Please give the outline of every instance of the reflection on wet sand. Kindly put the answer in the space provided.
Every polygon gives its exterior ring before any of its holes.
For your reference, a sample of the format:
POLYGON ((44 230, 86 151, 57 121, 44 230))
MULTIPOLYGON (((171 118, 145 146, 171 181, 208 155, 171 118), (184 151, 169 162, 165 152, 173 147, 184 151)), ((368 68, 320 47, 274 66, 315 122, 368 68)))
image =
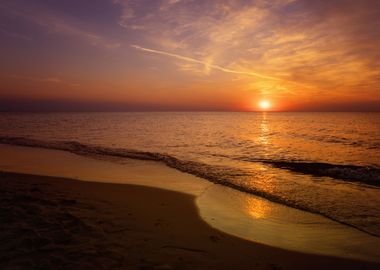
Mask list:
POLYGON ((377 248, 380 243, 379 239, 357 230, 335 222, 324 217, 295 209, 271 202, 265 199, 218 185, 213 185, 197 199, 197 204, 202 218, 212 226, 218 229, 242 238, 265 244, 282 248, 310 253, 323 254, 332 256, 356 258, 375 261, 379 261, 380 256, 377 248))
POLYGON ((248 197, 249 196, 245 197, 244 209, 248 214, 249 215, 256 219, 263 219, 271 215, 271 209, 270 205, 266 203, 261 199, 252 196, 248 197))

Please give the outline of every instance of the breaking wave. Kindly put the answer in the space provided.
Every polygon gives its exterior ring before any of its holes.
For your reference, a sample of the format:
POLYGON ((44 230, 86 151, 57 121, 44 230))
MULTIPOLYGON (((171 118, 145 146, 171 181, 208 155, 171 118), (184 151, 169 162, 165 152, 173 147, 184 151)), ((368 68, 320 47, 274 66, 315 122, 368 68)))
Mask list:
POLYGON ((269 165, 276 168, 289 170, 290 171, 320 177, 329 177, 335 179, 352 182, 357 182, 378 187, 380 187, 380 169, 378 168, 368 166, 346 165, 334 164, 318 162, 289 161, 283 160, 274 160, 256 159, 238 158, 238 160, 245 161, 254 162, 258 162, 269 165))

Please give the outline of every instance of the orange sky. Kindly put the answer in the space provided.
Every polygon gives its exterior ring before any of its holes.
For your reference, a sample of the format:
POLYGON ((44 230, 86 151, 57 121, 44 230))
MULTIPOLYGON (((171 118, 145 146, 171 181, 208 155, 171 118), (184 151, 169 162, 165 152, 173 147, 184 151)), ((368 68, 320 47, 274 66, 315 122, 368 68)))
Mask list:
POLYGON ((378 1, 336 0, 329 1, 307 0, 254 0, 250 1, 228 0, 211 1, 179 0, 85 0, 81 1, 3 0, 0 4, 0 91, 0 110, 38 108, 47 104, 60 104, 60 108, 82 109, 89 103, 92 110, 112 109, 119 110, 151 109, 232 110, 257 110, 259 101, 264 99, 272 102, 271 110, 380 110, 380 8, 378 1))

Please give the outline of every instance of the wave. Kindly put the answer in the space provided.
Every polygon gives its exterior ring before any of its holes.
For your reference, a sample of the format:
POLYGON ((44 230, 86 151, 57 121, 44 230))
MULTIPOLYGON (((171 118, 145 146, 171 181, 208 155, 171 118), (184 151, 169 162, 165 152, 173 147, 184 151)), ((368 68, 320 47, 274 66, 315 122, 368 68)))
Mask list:
MULTIPOLYGON (((361 140, 357 138, 354 139, 341 136, 327 135, 321 135, 305 133, 296 133, 298 134, 293 134, 290 136, 294 137, 307 140, 326 143, 337 144, 362 148, 373 149, 379 149, 380 147, 380 143, 377 141, 375 141, 361 140)), ((368 136, 368 134, 363 134, 363 136, 368 136)))
POLYGON ((325 163, 291 162, 285 161, 262 161, 275 167, 301 173, 308 174, 315 176, 325 176, 337 179, 356 182, 359 182, 375 186, 380 186, 380 169, 371 167, 358 166, 354 165, 341 165, 325 163))
POLYGON ((5 144, 30 147, 35 147, 66 151, 80 155, 91 156, 99 155, 135 159, 161 162, 170 167, 178 170, 187 173, 203 178, 215 183, 224 183, 226 179, 239 176, 245 173, 240 169, 223 166, 208 165, 201 162, 182 160, 167 154, 120 148, 113 148, 95 145, 85 144, 74 141, 42 141, 42 140, 19 137, 0 136, 0 143, 5 144))
POLYGON ((345 181, 362 183, 373 186, 380 187, 380 169, 375 167, 366 166, 348 165, 333 164, 320 162, 289 161, 283 160, 252 159, 243 157, 239 158, 235 158, 238 160, 252 162, 258 162, 270 165, 276 168, 284 169, 295 172, 319 177, 323 176, 345 181))
MULTIPOLYGON (((223 185, 244 192, 259 196, 278 203, 302 210, 322 215, 336 221, 358 229, 375 236, 379 236, 377 234, 365 229, 328 215, 316 209, 311 209, 305 205, 301 205, 295 201, 286 199, 256 188, 253 186, 249 186, 236 183, 232 180, 244 176, 248 176, 246 172, 240 169, 231 167, 210 165, 194 161, 182 160, 167 154, 119 148, 112 148, 95 145, 85 144, 74 141, 46 141, 35 139, 19 137, 0 136, 0 143, 12 145, 43 148, 67 151, 76 154, 87 156, 105 156, 145 160, 161 162, 170 167, 178 170, 207 180, 214 183, 223 185)), ((336 165, 324 163, 311 163, 294 161, 256 160, 250 160, 241 158, 240 160, 264 163, 282 169, 319 176, 328 176, 340 179, 348 179, 351 181, 357 181, 376 186, 380 186, 380 169, 348 165, 336 165)))
MULTIPOLYGON (((182 160, 167 154, 119 148, 114 148, 80 143, 75 141, 46 141, 35 139, 20 137, 0 136, 0 143, 21 146, 46 148, 51 149, 68 151, 80 155, 101 155, 125 158, 156 161, 161 162, 168 166, 176 169, 208 180, 217 183, 231 186, 242 191, 243 188, 234 184, 229 183, 229 179, 240 176, 246 175, 246 172, 237 168, 222 166, 210 165, 203 163, 194 161, 182 160)), ((363 183, 374 186, 380 187, 380 169, 375 167, 351 165, 344 165, 316 162, 291 161, 281 160, 257 159, 252 159, 244 157, 234 158, 241 161, 258 162, 270 165, 276 168, 284 169, 295 172, 317 176, 326 176, 336 179, 363 183)), ((244 187, 243 191, 247 191, 244 187)))

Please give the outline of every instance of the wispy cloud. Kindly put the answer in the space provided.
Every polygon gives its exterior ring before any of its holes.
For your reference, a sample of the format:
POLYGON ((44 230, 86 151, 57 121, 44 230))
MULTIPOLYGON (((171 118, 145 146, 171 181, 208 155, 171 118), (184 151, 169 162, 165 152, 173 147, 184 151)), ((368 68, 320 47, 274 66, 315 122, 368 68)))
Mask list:
POLYGON ((243 71, 235 70, 227 68, 200 60, 180 55, 162 51, 146 48, 136 45, 131 45, 131 47, 135 48, 135 49, 147 52, 152 53, 163 55, 176 58, 185 61, 199 64, 212 69, 218 70, 223 72, 237 74, 251 76, 263 79, 272 80, 281 80, 281 79, 261 74, 255 72, 243 71))
MULTIPOLYGON (((168 52, 152 49, 151 49, 136 45, 129 45, 133 48, 142 51, 150 53, 162 55, 175 58, 181 60, 188 62, 195 63, 200 65, 206 67, 206 69, 212 69, 228 73, 248 76, 271 81, 284 82, 286 83, 304 87, 305 88, 310 88, 310 86, 306 85, 296 82, 280 78, 270 76, 262 74, 256 72, 248 71, 238 70, 227 68, 204 61, 168 52)), ((288 93, 293 93, 293 92, 281 86, 282 89, 286 89, 288 93)))
MULTIPOLYGON (((112 49, 120 47, 121 43, 107 38, 91 31, 85 30, 79 23, 75 23, 65 17, 59 16, 48 10, 40 9, 31 10, 20 5, 9 3, 0 3, 2 9, 6 9, 8 13, 37 25, 43 29, 48 33, 57 33, 70 36, 86 42, 91 45, 107 49, 112 49)), ((27 36, 22 34, 11 32, 5 29, 0 29, 0 31, 12 36, 25 39, 31 39, 27 36)))
POLYGON ((121 43, 113 41, 108 40, 100 35, 90 32, 86 31, 68 23, 67 23, 60 19, 56 17, 49 16, 42 21, 38 17, 37 21, 39 24, 54 32, 56 32, 69 35, 74 36, 85 41, 94 46, 97 46, 108 49, 112 49, 120 47, 121 43))
POLYGON ((191 63, 202 66, 206 72, 211 69, 218 70, 226 73, 244 75, 254 77, 258 80, 269 80, 287 83, 288 89, 299 93, 306 89, 324 92, 329 95, 341 91, 370 93, 377 89, 380 75, 380 53, 378 49, 380 42, 378 31, 380 11, 376 6, 374 1, 334 0, 328 2, 288 0, 268 1, 257 0, 239 1, 171 1, 165 0, 155 1, 154 8, 145 8, 149 1, 128 1, 118 0, 127 16, 120 18, 124 26, 139 31, 142 38, 140 44, 151 44, 135 46, 134 48, 143 51, 172 57, 190 63, 180 68, 189 71, 200 71, 191 67, 191 63), (152 46, 160 49, 151 49, 152 46))
POLYGON ((12 31, 8 31, 4 29, 0 28, 0 33, 2 33, 8 36, 15 38, 29 41, 33 39, 32 38, 26 35, 22 34, 12 31))
POLYGON ((59 77, 52 76, 50 77, 35 77, 31 76, 11 75, 7 75, 6 77, 15 79, 20 80, 24 80, 36 82, 45 83, 61 84, 67 86, 73 87, 77 87, 81 85, 78 83, 71 82, 59 77))

